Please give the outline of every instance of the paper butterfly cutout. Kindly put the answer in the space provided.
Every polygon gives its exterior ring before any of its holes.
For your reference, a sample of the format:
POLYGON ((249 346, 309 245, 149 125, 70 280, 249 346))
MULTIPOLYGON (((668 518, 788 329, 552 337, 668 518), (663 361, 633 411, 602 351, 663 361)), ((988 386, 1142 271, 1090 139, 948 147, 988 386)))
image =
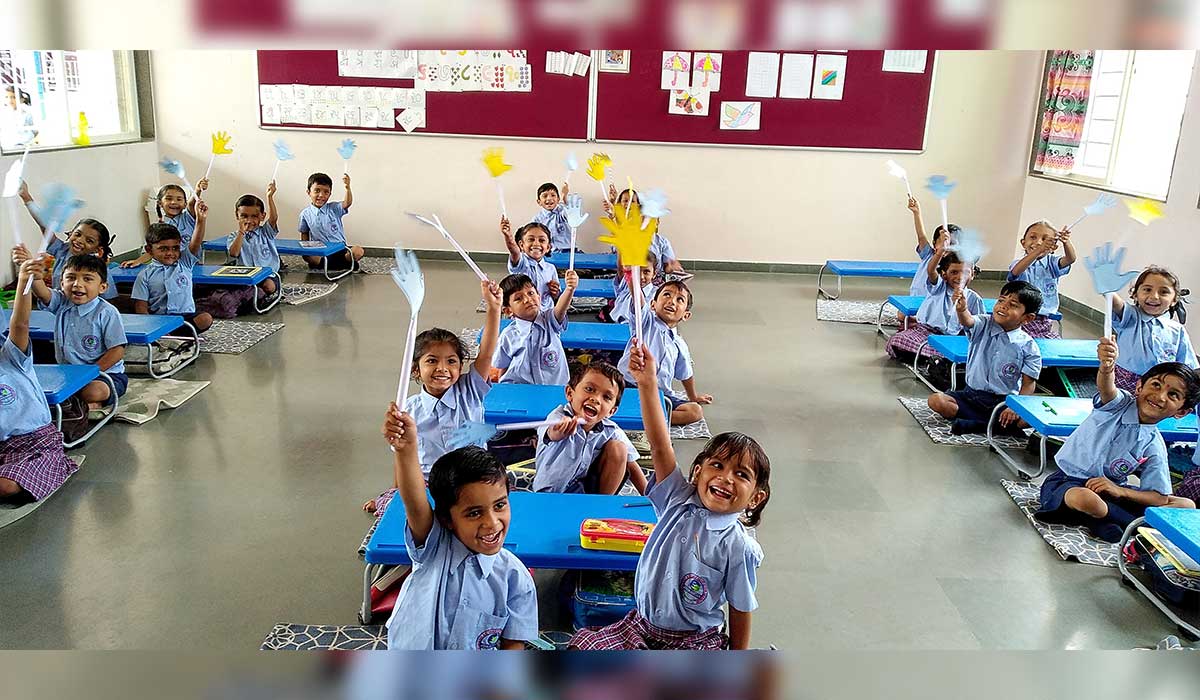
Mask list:
POLYGON ((1112 241, 1095 248, 1093 255, 1085 258, 1084 262, 1091 276, 1094 288, 1100 295, 1122 291, 1139 273, 1137 270, 1121 273, 1120 268, 1126 251, 1124 247, 1117 248, 1114 253, 1112 241))
POLYGON ((48 232, 56 232, 61 231, 65 221, 77 210, 83 207, 85 202, 77 198, 74 190, 69 186, 58 183, 50 183, 43 188, 42 193, 40 211, 41 217, 48 232))
POLYGON ((642 228, 642 214, 638 204, 631 201, 628 217, 624 207, 614 207, 613 214, 615 218, 601 218, 601 224, 608 230, 610 235, 599 237, 600 242, 608 243, 617 248, 619 259, 623 265, 638 266, 645 266, 653 236, 657 229, 656 222, 645 229, 642 228))
POLYGON ((1157 219, 1165 217, 1161 205, 1157 202, 1145 199, 1138 199, 1136 200, 1126 200, 1125 203, 1129 211, 1129 217, 1134 220, 1143 225, 1148 226, 1157 219))
POLYGON ((905 169, 893 160, 889 159, 886 163, 890 176, 902 179, 907 179, 907 173, 905 169))
POLYGON ((565 162, 568 172, 575 172, 579 167, 579 162, 574 152, 570 152, 567 157, 565 162))
POLYGON ((338 154, 341 156, 343 160, 349 160, 353 155, 357 147, 355 142, 351 139, 348 138, 343 140, 337 150, 338 154))
POLYGON ((1113 195, 1106 193, 1101 193, 1096 200, 1084 208, 1084 212, 1090 216, 1096 216, 1102 214, 1110 208, 1114 206, 1120 201, 1113 195))
POLYGON ((661 189, 653 189, 648 191, 639 193, 638 197, 641 204, 641 216, 656 219, 671 214, 670 209, 666 207, 667 201, 667 195, 661 189))
POLYGON ((694 113, 704 110, 704 105, 700 100, 684 90, 680 90, 678 95, 675 100, 677 108, 682 109, 687 113, 694 113))
POLYGON ((588 165, 587 174, 593 179, 599 182, 603 182, 606 174, 606 169, 612 165, 613 161, 607 154, 601 153, 596 153, 588 159, 588 165))
POLYGON ((504 162, 504 148, 493 148, 485 149, 482 160, 490 175, 494 178, 499 177, 508 171, 512 169, 512 165, 504 162))
POLYGON ((933 175, 928 177, 926 187, 937 199, 942 200, 948 199, 950 193, 957 186, 956 183, 949 182, 945 176, 941 175, 933 175))
POLYGON ((745 108, 740 110, 731 104, 724 105, 724 115, 729 126, 733 128, 737 128, 747 123, 753 115, 754 111, 757 107, 757 103, 750 103, 745 108))
POLYGON ((233 150, 228 145, 232 138, 227 132, 215 132, 211 135, 212 145, 211 153, 214 155, 232 154, 233 150))
POLYGON ((164 158, 159 161, 159 166, 163 171, 176 176, 182 179, 186 177, 184 168, 180 161, 168 158, 164 158))
POLYGON ((582 196, 577 194, 569 194, 566 199, 564 213, 569 227, 573 229, 579 229, 591 215, 582 211, 583 203, 582 196))
POLYGON ((279 139, 274 142, 273 146, 277 159, 281 161, 286 161, 294 159, 295 155, 283 139, 279 139))
POLYGON ((410 307, 410 317, 415 318, 423 302, 425 287, 422 273, 416 258, 412 251, 395 246, 394 253, 396 268, 390 272, 392 278, 408 300, 410 307))
POLYGON ((962 229, 958 234, 954 242, 947 246, 947 250, 955 252, 962 261, 972 265, 977 262, 987 253, 989 249, 979 231, 972 229, 962 229))

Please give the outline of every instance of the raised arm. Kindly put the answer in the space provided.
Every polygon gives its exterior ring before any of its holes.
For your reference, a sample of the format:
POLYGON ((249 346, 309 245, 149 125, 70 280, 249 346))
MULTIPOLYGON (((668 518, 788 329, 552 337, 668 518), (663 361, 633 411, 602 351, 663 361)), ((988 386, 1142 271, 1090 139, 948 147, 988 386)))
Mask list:
POLYGON ((244 243, 244 234, 239 223, 238 229, 234 232, 233 237, 228 244, 228 256, 235 258, 239 256, 244 243))
POLYGON ((344 211, 348 210, 352 206, 353 200, 353 196, 351 188, 351 180, 348 173, 343 175, 343 181, 345 192, 345 196, 341 204, 344 211))
POLYGON ((908 209, 912 212, 918 249, 930 245, 928 238, 925 232, 925 227, 919 202, 914 197, 910 197, 908 201, 908 209))
POLYGON ((959 323, 965 328, 972 328, 976 323, 974 315, 970 313, 963 289, 956 289, 952 298, 955 304, 955 310, 959 323))
POLYGON ((44 278, 44 274, 38 274, 33 278, 32 293, 41 303, 45 305, 49 304, 52 298, 52 291, 45 283, 44 278))
POLYGON ((556 318, 559 323, 565 322, 568 311, 570 307, 574 292, 578 285, 579 277, 575 270, 568 269, 565 274, 566 289, 559 297, 554 307, 554 313, 556 318))
POLYGON ((670 438, 669 430, 659 393, 655 360, 647 349, 634 338, 631 342, 629 369, 637 384, 646 438, 650 445, 654 469, 657 483, 661 483, 677 468, 676 458, 670 438))
POLYGON ((481 281, 481 295, 487 306, 487 313, 478 351, 478 355, 474 363, 474 370, 486 380, 491 372, 493 357, 498 341, 502 300, 502 292, 496 283, 488 281, 481 281))
MULTIPOLYGON (((14 301, 9 323, 9 340, 22 352, 28 352, 30 345, 30 320, 32 305, 32 295, 18 293, 14 301)), ((19 266, 17 292, 23 291, 31 277, 39 277, 44 274, 42 265, 39 261, 30 259, 24 262, 19 266)))
POLYGON ((187 204, 187 210, 194 218, 196 215, 196 202, 200 200, 204 191, 206 191, 210 183, 207 178, 202 178, 196 183, 195 188, 187 204))
POLYGON ((1008 277, 1011 281, 1016 279, 1027 270, 1030 265, 1034 262, 1042 255, 1048 252, 1047 247, 1051 252, 1057 244, 1051 241, 1045 244, 1032 248, 1029 252, 1014 264, 1009 273, 1008 277))
POLYGON ((202 246, 204 241, 208 211, 208 204, 200 199, 196 204, 196 225, 192 239, 189 244, 189 249, 193 255, 199 258, 202 253, 202 246))
POLYGON ((929 285, 935 285, 938 280, 938 267, 940 262, 947 252, 948 238, 948 234, 944 234, 938 241, 934 247, 934 251, 929 261, 927 268, 927 281, 929 285))
POLYGON ((1126 308, 1126 302, 1120 293, 1111 294, 1112 302, 1112 315, 1115 320, 1122 320, 1124 312, 1126 308))
POLYGON ((505 241, 506 248, 509 252, 509 263, 514 266, 520 261, 521 252, 513 235, 510 220, 505 216, 501 216, 500 229, 505 241))
POLYGON ((1097 354, 1100 364, 1097 375, 1097 386, 1101 401, 1106 404, 1118 397, 1118 390, 1115 380, 1115 373, 1116 361, 1119 353, 1116 341, 1111 338, 1102 338, 1097 348, 1097 354))
POLYGON ((267 195, 268 215, 268 222, 272 228, 278 230, 278 214, 274 198, 276 191, 276 184, 273 179, 268 185, 266 191, 267 195))
POLYGON ((386 439, 393 449, 394 480, 403 503, 408 526, 413 535, 414 542, 419 548, 424 545, 432 528, 434 513, 428 501, 424 479, 421 471, 417 447, 417 432, 414 420, 408 413, 401 413, 395 403, 391 402, 386 413, 382 431, 386 439))
POLYGON ((1063 228, 1058 235, 1058 239, 1062 242, 1063 246, 1064 254, 1059 258, 1058 263, 1060 269, 1065 269, 1077 261, 1077 253, 1070 239, 1071 233, 1068 228, 1063 228))
POLYGON ((25 205, 31 217, 44 235, 46 231, 46 227, 38 212, 38 208, 28 190, 27 184, 23 181, 20 182, 18 193, 19 197, 25 205))

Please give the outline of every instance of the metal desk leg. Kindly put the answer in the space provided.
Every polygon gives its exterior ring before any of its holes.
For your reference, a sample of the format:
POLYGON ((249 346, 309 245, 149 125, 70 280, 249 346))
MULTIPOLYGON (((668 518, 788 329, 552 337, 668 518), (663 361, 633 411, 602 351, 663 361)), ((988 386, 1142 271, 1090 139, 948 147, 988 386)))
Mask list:
POLYGON ((919 372, 918 365, 923 349, 929 345, 927 339, 918 349, 916 353, 912 364, 909 370, 934 393, 941 391, 934 385, 923 375, 919 372))
MULTIPOLYGON (((1149 589, 1129 570, 1123 554, 1126 546, 1135 535, 1138 527, 1145 523, 1144 518, 1138 517, 1126 529, 1118 546, 1118 568, 1122 576, 1127 580, 1166 616, 1180 628, 1186 631, 1195 637, 1200 638, 1200 629, 1188 622, 1183 620, 1158 597, 1154 592, 1149 589)), ((1151 561, 1147 566, 1155 566, 1151 561)))
POLYGON ((358 616, 361 623, 366 625, 371 623, 372 616, 370 594, 370 589, 378 571, 382 566, 368 563, 365 566, 363 580, 363 598, 361 608, 358 616))
POLYGON ((357 261, 353 260, 353 253, 348 245, 344 250, 339 252, 350 252, 351 264, 346 270, 335 276, 331 276, 329 266, 329 256, 323 257, 323 263, 324 267, 323 272, 327 280, 331 281, 335 281, 352 273, 357 265, 357 261))
MULTIPOLYGON (((75 441, 70 443, 64 442, 64 448, 70 449, 85 442, 101 428, 113 419, 116 414, 119 407, 119 400, 114 382, 109 375, 104 372, 100 372, 100 378, 104 380, 109 386, 111 395, 113 402, 111 410, 105 417, 100 420, 85 434, 75 441)), ((61 431, 61 408, 59 408, 59 427, 61 431)))
POLYGON ((254 284, 254 292, 253 303, 256 313, 263 314, 274 308, 280 301, 282 297, 282 283, 280 275, 277 272, 267 279, 275 279, 277 290, 273 300, 266 307, 261 307, 259 300, 260 288, 254 284))
MULTIPOLYGON (((191 330, 191 339, 193 342, 193 350, 190 356, 183 362, 170 371, 160 374, 155 371, 154 366, 154 342, 148 344, 148 362, 149 372, 152 378, 159 379, 171 377, 185 367, 193 363, 198 357, 200 353, 200 342, 197 329, 189 322, 185 321, 184 325, 191 330)), ((163 338, 171 338, 176 336, 168 335, 163 338)))
POLYGON ((1007 407, 1003 401, 995 407, 988 421, 986 437, 989 447, 994 450, 1010 470, 1019 478, 1029 480, 1036 478, 1044 472, 1047 464, 1047 445, 1048 437, 1040 434, 1040 460, 1037 472, 1030 474, 1026 474, 1021 463, 1014 458, 1003 448, 998 443, 993 428, 996 424, 1000 413, 1007 407))
POLYGON ((841 275, 837 275, 837 293, 832 295, 831 295, 822 288, 822 282, 824 271, 826 270, 827 264, 823 264, 818 273, 818 279, 817 298, 820 299, 823 295, 826 299, 833 300, 838 299, 841 293, 841 286, 842 280, 841 275))

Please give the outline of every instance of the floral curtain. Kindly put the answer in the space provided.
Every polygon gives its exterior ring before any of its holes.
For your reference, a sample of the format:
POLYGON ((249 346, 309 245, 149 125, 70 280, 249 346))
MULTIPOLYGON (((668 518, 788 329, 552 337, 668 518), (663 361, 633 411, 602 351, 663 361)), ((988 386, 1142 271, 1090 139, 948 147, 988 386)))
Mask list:
POLYGON ((1041 113, 1035 163, 1035 171, 1064 175, 1072 170, 1082 140, 1095 56, 1095 51, 1056 50, 1049 54, 1046 87, 1041 102, 1041 113))

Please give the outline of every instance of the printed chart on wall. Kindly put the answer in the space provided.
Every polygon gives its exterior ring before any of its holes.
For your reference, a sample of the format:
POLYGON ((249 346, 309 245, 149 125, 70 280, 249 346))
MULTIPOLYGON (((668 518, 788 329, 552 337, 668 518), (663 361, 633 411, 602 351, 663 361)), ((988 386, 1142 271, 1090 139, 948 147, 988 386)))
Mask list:
POLYGON ((264 127, 353 130, 511 137, 583 139, 587 136, 590 52, 549 52, 544 56, 531 56, 526 50, 440 50, 258 51, 260 123, 264 127))
POLYGON ((834 49, 807 51, 703 51, 672 49, 623 51, 623 71, 601 70, 597 75, 595 140, 731 145, 922 151, 932 86, 934 56, 925 51, 851 51, 834 49))

